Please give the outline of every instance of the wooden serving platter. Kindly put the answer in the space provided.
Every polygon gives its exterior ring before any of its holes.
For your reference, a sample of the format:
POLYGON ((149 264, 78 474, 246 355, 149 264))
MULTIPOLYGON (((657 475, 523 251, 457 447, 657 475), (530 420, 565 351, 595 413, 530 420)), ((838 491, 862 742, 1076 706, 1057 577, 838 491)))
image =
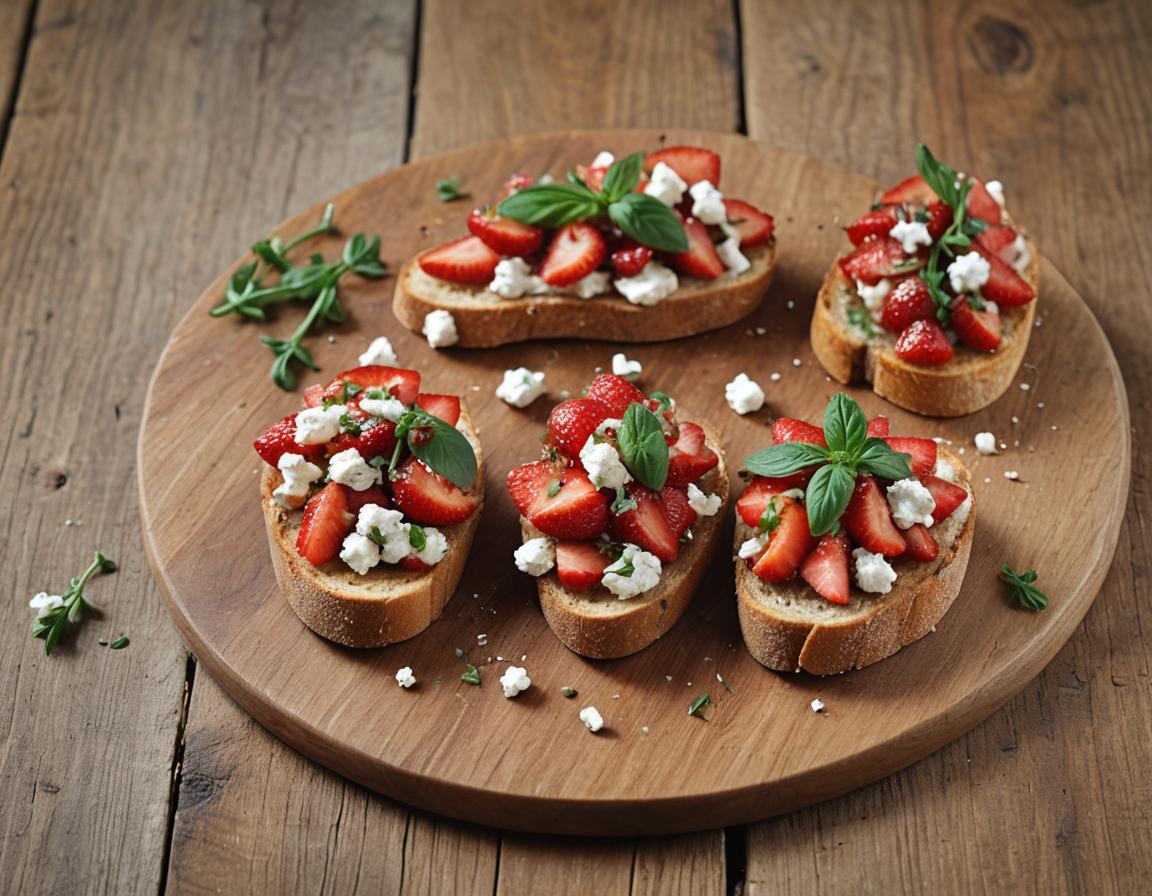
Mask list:
MULTIPOLYGON (((387 795, 436 812, 497 827, 568 834, 656 833, 718 827, 778 814, 843 793, 906 766, 971 728, 1024 686, 1055 655, 1088 610, 1112 557, 1129 486, 1129 426, 1124 384, 1105 337, 1082 300, 1052 265, 1042 264, 1039 320, 1019 383, 992 406, 968 418, 935 421, 902 412, 862 388, 851 390, 869 414, 887 413, 895 434, 942 436, 963 447, 976 484, 978 530, 964 589, 936 632, 878 665, 831 679, 773 673, 756 664, 743 648, 736 619, 730 554, 721 551, 685 617, 657 644, 625 660, 587 661, 566 651, 550 632, 536 604, 534 581, 513 568, 517 516, 502 487, 508 469, 534 456, 548 411, 564 389, 576 393, 621 347, 607 342, 563 341, 485 350, 435 351, 399 325, 390 310, 394 280, 345 282, 350 319, 333 334, 309 339, 324 380, 351 365, 375 335, 389 335, 403 365, 419 368, 429 391, 460 392, 472 406, 487 456, 488 502, 462 584, 439 621, 407 643, 361 652, 328 643, 304 628, 276 588, 258 502, 259 461, 249 444, 264 427, 299 406, 300 395, 281 392, 266 378, 271 355, 256 340, 261 333, 288 334, 304 312, 286 307, 268 326, 209 318, 227 274, 208 288, 177 327, 154 373, 139 443, 140 512, 151 563, 177 625, 197 659, 249 713, 283 740, 322 764, 387 795), (1004 561, 1038 569, 1052 605, 1040 615, 1010 607, 995 574, 1004 561), (523 412, 507 406, 492 394, 506 367, 546 370, 549 394, 523 412), (534 686, 515 700, 504 699, 496 679, 510 661, 528 668, 534 686), (987 429, 1010 446, 999 456, 976 456, 971 437, 987 429), (578 710, 597 705, 608 727, 595 737, 581 725, 578 710), (688 716, 689 703, 706 690, 716 701, 706 721, 688 716), (419 683, 409 691, 396 687, 394 672, 412 665, 419 683), (466 660, 482 668, 480 688, 459 681, 466 660), (819 715, 808 708, 815 696, 827 705, 819 715)), ((746 454, 767 443, 771 413, 816 420, 837 385, 829 381, 808 347, 808 319, 823 271, 846 242, 838 225, 869 205, 877 184, 842 168, 737 136, 691 132, 587 131, 529 136, 473 147, 394 170, 334 197, 342 231, 378 233, 392 270, 417 251, 462 234, 472 200, 441 205, 434 181, 458 173, 477 203, 490 198, 510 171, 555 174, 607 147, 619 155, 668 141, 707 144, 724 156, 722 188, 775 214, 780 252, 775 282, 763 306, 748 319, 713 333, 669 343, 622 347, 644 365, 643 387, 661 389, 722 434, 733 471, 746 454), (767 410, 743 419, 723 402, 723 385, 743 370, 767 388, 767 410)), ((283 224, 282 233, 299 233, 320 218, 320 205, 283 224)), ((1027 202, 1008 187, 1016 216, 1028 225, 1027 202)), ((326 254, 338 253, 341 239, 317 241, 326 254)))

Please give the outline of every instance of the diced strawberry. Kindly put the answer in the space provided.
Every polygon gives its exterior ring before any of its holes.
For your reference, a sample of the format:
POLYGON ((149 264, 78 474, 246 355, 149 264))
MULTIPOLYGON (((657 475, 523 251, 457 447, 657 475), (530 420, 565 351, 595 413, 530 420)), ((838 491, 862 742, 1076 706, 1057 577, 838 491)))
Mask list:
POLYGON ((910 258, 904 252, 900 243, 891 237, 881 237, 863 242, 852 253, 839 259, 840 266, 846 276, 870 285, 874 285, 884 278, 891 278, 902 272, 906 272, 904 267, 919 263, 915 257, 910 258))
POLYGON ((783 417, 779 417, 774 420, 770 428, 770 432, 773 444, 779 444, 787 442, 802 442, 827 447, 825 436, 822 428, 798 419, 783 417))
POLYGON ((322 445, 303 446, 297 443, 294 437, 296 429, 295 414, 290 414, 261 434, 253 443, 253 447, 262 459, 271 466, 276 467, 282 455, 286 453, 300 454, 312 463, 323 457, 324 449, 322 445))
POLYGON ((745 524, 753 528, 757 527, 771 499, 782 492, 797 487, 802 487, 803 483, 797 484, 791 481, 793 477, 774 478, 759 476, 754 476, 736 503, 737 512, 745 524))
POLYGON ((453 426, 459 421, 461 413, 461 402, 459 396, 438 394, 421 393, 416 396, 416 404, 428 413, 453 426))
POLYGON ((323 399, 324 387, 318 384, 314 384, 305 388, 303 394, 305 406, 310 408, 322 405, 323 399))
POLYGON ((393 421, 373 419, 372 426, 364 425, 357 435, 342 431, 334 441, 334 450, 338 452, 354 447, 366 461, 382 456, 387 458, 391 456, 396 446, 396 439, 395 435, 396 425, 393 421))
POLYGON ((740 238, 740 248, 749 248, 766 242, 774 234, 774 219, 751 204, 739 199, 725 199, 724 204, 728 221, 740 238))
POLYGON ((616 250, 611 254, 611 262, 617 277, 624 278, 637 276, 645 266, 652 258, 653 252, 651 248, 629 241, 632 244, 616 250))
POLYGON ((591 589, 601 581, 605 567, 611 562, 599 549, 596 543, 584 541, 558 541, 555 546, 557 575, 562 585, 571 591, 583 591, 591 589))
POLYGON ((339 374, 325 386, 323 398, 338 401, 343 401, 345 383, 353 384, 362 390, 379 389, 391 395, 408 407, 414 402, 419 391, 421 377, 419 372, 414 370, 377 365, 367 365, 347 370, 339 374))
POLYGON ((543 230, 508 218, 489 215, 480 210, 474 210, 467 220, 467 226, 471 233, 483 241, 487 246, 500 255, 524 257, 532 253, 540 246, 543 239, 543 230))
POLYGON ((1010 257, 1005 257, 1006 250, 1014 244, 1017 236, 1016 231, 1006 226, 990 225, 974 238, 976 246, 992 254, 997 255, 1007 262, 1010 261, 1010 257))
POLYGON ((999 314, 986 310, 974 311, 966 298, 961 298, 953 305, 950 322, 960 341, 980 351, 992 352, 999 346, 1002 336, 1002 322, 999 314))
POLYGON ((574 167, 576 176, 580 178, 588 188, 597 191, 602 191, 604 180, 609 168, 605 166, 587 166, 579 164, 574 167))
POLYGON ((611 522, 611 531, 618 540, 634 544, 658 557, 664 564, 675 560, 680 551, 679 535, 675 532, 666 515, 661 496, 636 482, 631 482, 626 487, 627 495, 637 503, 636 508, 613 516, 611 522))
POLYGON ((895 210, 890 207, 886 207, 869 211, 845 228, 848 237, 854 246, 858 246, 868 238, 888 236, 890 230, 899 220, 895 210))
POLYGON ((500 255, 476 236, 468 236, 429 250, 419 256, 418 263, 422 270, 429 275, 450 282, 470 284, 486 284, 490 282, 500 259, 500 255))
POLYGON ((704 279, 713 279, 720 276, 727 270, 718 253, 706 226, 695 218, 689 217, 684 220, 684 228, 689 247, 686 252, 670 254, 671 264, 684 275, 704 279))
POLYGON ((966 202, 968 214, 973 218, 995 225, 1001 224, 1002 216, 1002 209, 988 191, 983 182, 978 179, 972 178, 966 202))
POLYGON ((753 573, 764 581, 781 582, 791 578, 816 543, 816 539, 811 535, 806 511, 802 505, 790 498, 776 498, 779 508, 779 524, 771 533, 768 545, 753 567, 753 573))
POLYGON ((696 522, 698 516, 696 512, 690 505, 686 490, 682 488, 670 486, 664 486, 659 495, 665 517, 674 534, 679 538, 696 522))
POLYGON ((954 216, 952 208, 947 203, 936 201, 929 204, 926 209, 928 220, 926 225, 929 233, 934 242, 940 238, 952 224, 954 216))
POLYGON ((679 424, 677 440, 669 446, 669 461, 667 479, 667 485, 684 487, 700 478, 718 465, 718 457, 705 443, 705 435, 703 429, 695 423, 685 422, 679 424))
POLYGON ((317 566, 334 559, 340 552, 344 538, 354 528, 354 519, 348 511, 347 487, 337 483, 329 483, 307 502, 297 540, 297 550, 300 556, 317 566))
POLYGON ((586 397, 600 402, 606 407, 611 417, 621 418, 631 403, 645 403, 644 393, 637 387, 622 377, 612 374, 601 374, 595 378, 588 388, 586 397))
POLYGON ((410 554, 397 561, 400 567, 410 571, 425 572, 433 568, 425 563, 414 554, 410 554))
POLYGON ((827 534, 821 536, 816 546, 803 561, 800 568, 800 574, 819 595, 834 604, 845 605, 849 604, 850 576, 849 578, 850 544, 846 535, 841 532, 835 535, 827 534))
POLYGON ((1035 293, 1031 286, 1016 272, 1014 268, 997 254, 989 252, 978 243, 973 246, 990 264, 989 280, 980 288, 983 297, 1005 306, 1018 306, 1027 304, 1035 298, 1035 293))
POLYGON ((895 343, 895 353, 902 359, 911 363, 928 366, 938 366, 947 363, 954 356, 954 350, 940 324, 935 320, 916 320, 905 329, 895 343))
POLYGON ((509 494, 520 513, 544 533, 557 538, 584 540, 594 539, 607 529, 609 520, 609 501, 595 488, 585 471, 576 468, 566 469, 556 464, 541 461, 516 467, 508 473, 507 486, 509 494))
POLYGON ((857 543, 873 553, 880 553, 886 556, 899 556, 905 549, 904 539, 892 521, 887 501, 875 479, 870 476, 858 476, 851 499, 841 519, 844 527, 857 543))
POLYGON ((479 498, 471 493, 466 493, 449 480, 434 472, 415 457, 411 457, 397 469, 391 483, 394 505, 413 522, 430 525, 453 525, 469 518, 479 505, 479 498))
POLYGON ((562 227, 554 234, 538 273, 547 284, 554 286, 565 286, 573 284, 596 270, 605 258, 606 246, 603 236, 597 228, 585 222, 573 222, 562 227))
POLYGON ((379 485, 373 485, 362 491, 346 490, 349 514, 357 515, 361 508, 369 504, 374 504, 385 509, 391 506, 390 498, 383 486, 379 485))
POLYGON ((497 204, 504 199, 523 189, 533 185, 534 179, 532 175, 512 174, 506 181, 503 186, 497 200, 497 204))
POLYGON ((940 199, 920 174, 908 178, 881 195, 880 202, 885 205, 896 205, 907 204, 917 206, 926 206, 940 199))
POLYGON ((939 553, 939 545, 926 527, 921 524, 915 524, 901 532, 906 544, 906 551, 902 558, 923 562, 927 562, 936 558, 939 553))
POLYGON ((935 441, 929 438, 907 437, 885 437, 884 440, 889 446, 894 451, 910 455, 910 463, 912 475, 917 477, 928 474, 935 466, 939 449, 935 441))
POLYGON ((932 513, 934 523, 938 524, 949 516, 967 499, 969 493, 963 488, 956 484, 932 475, 921 475, 921 481, 932 495, 935 501, 935 507, 932 513))
POLYGON ((936 319, 936 306, 924 281, 918 275, 900 281, 884 298, 881 314, 880 323, 891 332, 902 333, 913 321, 936 319))
POLYGON ((565 400, 552 410, 548 420, 548 441, 569 459, 577 459, 582 448, 601 422, 612 416, 607 408, 602 402, 587 398, 565 400))
POLYGON ((721 160, 718 154, 710 150, 698 147, 674 146, 652 152, 647 155, 644 168, 649 174, 658 162, 662 162, 678 174, 690 187, 698 182, 706 180, 718 187, 721 171, 721 160))
POLYGON ((889 419, 881 414, 867 421, 867 436, 880 438, 889 435, 889 419))

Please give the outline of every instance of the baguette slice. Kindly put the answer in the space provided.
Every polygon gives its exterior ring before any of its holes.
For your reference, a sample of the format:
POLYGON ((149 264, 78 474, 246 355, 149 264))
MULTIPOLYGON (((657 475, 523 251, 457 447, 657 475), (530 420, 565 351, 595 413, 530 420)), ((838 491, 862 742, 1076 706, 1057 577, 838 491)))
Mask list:
POLYGON ((362 577, 337 558, 317 568, 296 553, 296 539, 304 512, 286 510, 271 502, 272 491, 283 479, 278 470, 266 466, 261 480, 261 497, 274 571, 281 591, 302 621, 318 635, 350 647, 380 647, 416 636, 438 618, 455 590, 464 569, 483 508, 484 474, 480 444, 470 417, 462 401, 461 428, 474 448, 478 463, 476 489, 481 502, 468 521, 439 529, 448 541, 448 555, 430 570, 419 572, 382 564, 362 577))
MULTIPOLYGON (((872 339, 849 321, 848 308, 859 302, 852 282, 835 261, 826 275, 817 298, 810 329, 810 338, 814 353, 832 377, 842 383, 865 380, 871 383, 874 392, 900 407, 928 416, 945 417, 963 416, 986 407, 1006 391, 1019 368, 1028 345, 1038 298, 1023 306, 1000 307, 1004 337, 995 353, 981 352, 958 343, 953 360, 939 367, 913 365, 897 357, 894 351, 896 335, 877 325, 872 339)), ((1039 256, 1036 246, 1025 237, 1033 261, 1022 276, 1039 295, 1039 256)))
POLYGON ((666 299, 652 306, 633 305, 616 293, 585 299, 573 296, 530 296, 518 299, 502 299, 484 288, 451 283, 427 275, 412 258, 404 265, 397 280, 392 309, 402 324, 420 334, 426 314, 436 309, 449 310, 455 321, 459 347, 489 347, 536 339, 591 337, 611 342, 655 342, 688 336, 725 326, 750 314, 762 301, 772 280, 776 251, 774 238, 746 252, 752 268, 738 276, 724 275, 714 280, 682 278, 680 288, 666 299))
MULTIPOLYGON (((700 517, 692 528, 694 536, 673 563, 665 566, 658 587, 623 601, 603 587, 583 593, 571 591, 562 586, 554 570, 538 578, 539 600, 547 622, 564 645, 581 656, 596 659, 618 658, 638 652, 665 634, 683 615, 705 575, 718 541, 728 501, 728 475, 724 456, 716 439, 706 429, 706 444, 720 457, 719 465, 696 484, 703 490, 719 495, 723 502, 720 510, 712 517, 700 517)), ((521 528, 524 541, 543 535, 522 516, 521 528)))
MULTIPOLYGON (((975 524, 975 511, 971 504, 972 487, 968 474, 958 457, 941 449, 938 456, 954 468, 953 481, 967 489, 971 499, 931 530, 941 548, 938 558, 928 563, 893 562, 899 576, 888 594, 866 594, 853 585, 848 606, 838 606, 820 598, 800 576, 786 583, 769 583, 758 578, 745 561, 736 560, 736 583, 740 624, 747 649, 757 661, 771 669, 829 675, 862 668, 887 657, 931 631, 948 610, 961 587, 970 554, 975 524)), ((755 533, 738 518, 734 542, 737 546, 755 533)))

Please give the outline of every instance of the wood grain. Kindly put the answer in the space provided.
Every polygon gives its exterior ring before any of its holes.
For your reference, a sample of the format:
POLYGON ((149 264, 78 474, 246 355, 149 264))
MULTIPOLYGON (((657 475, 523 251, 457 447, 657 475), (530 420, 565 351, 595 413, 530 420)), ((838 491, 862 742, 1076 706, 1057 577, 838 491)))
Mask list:
POLYGON ((16 95, 16 85, 22 69, 28 29, 34 8, 34 0, 0 0, 0 149, 2 149, 16 95))

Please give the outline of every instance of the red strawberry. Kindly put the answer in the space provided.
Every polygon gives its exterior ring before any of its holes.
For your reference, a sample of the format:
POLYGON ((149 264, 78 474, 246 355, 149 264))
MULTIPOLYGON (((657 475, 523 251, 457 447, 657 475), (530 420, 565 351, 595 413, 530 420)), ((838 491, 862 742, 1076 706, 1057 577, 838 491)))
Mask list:
POLYGON ((902 266, 919 262, 914 258, 909 258, 904 252, 899 242, 889 237, 881 237, 865 241, 850 254, 839 259, 840 266, 846 276, 870 285, 878 283, 881 279, 894 277, 903 270, 902 266))
POLYGON ((427 275, 452 282, 471 284, 486 284, 490 282, 500 258, 499 254, 476 236, 462 238, 427 251, 418 257, 418 264, 427 275))
POLYGON ((859 476, 849 503, 841 519, 844 527, 857 543, 873 553, 880 553, 886 556, 897 556, 905 551, 904 539, 892 521, 887 500, 874 478, 870 476, 859 476))
POLYGON ((774 230, 774 219, 749 203, 736 199, 725 199, 724 204, 728 221, 740 238, 740 248, 748 248, 762 244, 772 237, 774 230))
POLYGON ((936 307, 924 281, 918 275, 900 281, 884 298, 880 322, 886 329, 900 334, 914 321, 935 319, 936 307))
POLYGON ((891 229, 899 220, 893 208, 887 207, 869 211, 845 228, 848 237, 854 246, 858 246, 868 238, 877 237, 887 237, 891 229))
POLYGON ((662 162, 678 174, 690 187, 698 182, 706 180, 718 187, 721 171, 721 160, 719 155, 705 148, 682 146, 673 146, 649 153, 646 158, 645 169, 649 174, 658 162, 662 162))
POLYGON ((883 193, 879 201, 885 205, 894 205, 907 204, 917 206, 926 206, 938 200, 939 198, 921 175, 916 175, 906 179, 899 184, 883 193))
POLYGON ((557 538, 589 540, 595 538, 607 529, 609 520, 609 502, 595 487, 582 469, 565 469, 555 464, 541 461, 516 467, 508 473, 507 486, 509 494, 520 513, 544 533, 557 538))
POLYGON ((754 476, 737 502, 736 507, 738 514, 745 524, 753 528, 757 527, 770 500, 784 491, 798 486, 791 481, 793 477, 772 478, 759 476, 754 476))
POLYGON ((295 453, 303 456, 309 461, 314 462, 323 457, 324 449, 322 445, 303 446, 297 443, 294 437, 296 429, 295 414, 290 414, 261 434, 253 443, 253 447, 262 459, 271 466, 276 467, 281 456, 286 453, 295 453))
POLYGON ((777 498, 779 509, 779 525, 772 531, 767 548, 753 566, 753 573, 764 581, 781 582, 791 578, 813 547, 816 541, 810 532, 807 514, 803 506, 789 498, 777 498))
POLYGON ((1005 261, 997 254, 989 252, 977 243, 973 247, 990 263, 990 278, 981 288, 981 293, 985 298, 1006 306, 1017 306, 1026 304, 1035 298, 1035 293, 1031 286, 1005 261))
POLYGON ((634 385, 623 378, 612 374, 601 374, 595 378, 588 388, 586 397, 600 402, 607 408, 610 417, 621 418, 631 403, 644 403, 645 397, 642 391, 634 385))
POLYGON ((563 401, 553 409, 548 420, 548 441, 567 457, 574 460, 578 458, 580 451, 599 424, 612 415, 604 404, 594 399, 582 398, 563 401))
POLYGON ((362 491, 346 490, 348 512, 354 515, 358 514, 361 508, 369 504, 374 504, 385 509, 391 506, 390 498, 382 485, 373 485, 362 491))
POLYGON ((972 178, 966 202, 967 211, 971 217, 995 225, 1000 224, 1002 217, 1002 209, 988 191, 982 181, 972 178))
POLYGON ((435 473, 415 457, 411 457, 398 468, 396 477, 392 481, 393 503, 413 522, 430 525, 452 525, 468 519, 479 505, 479 499, 473 494, 464 492, 449 480, 435 473))
POLYGON ((700 478, 718 465, 718 456, 705 445, 705 437, 703 429, 695 423, 679 423, 677 440, 669 446, 669 463, 666 484, 673 486, 684 487, 700 478))
POLYGON ((628 241, 632 244, 614 251, 611 256, 611 262, 617 276, 622 278, 633 277, 639 274, 644 267, 652 259, 653 251, 648 247, 628 241))
POLYGON ((604 259, 606 252, 606 244, 599 230, 587 222, 575 222, 562 227, 554 234, 538 273, 551 286, 565 286, 573 284, 596 270, 604 259))
POLYGON ((388 393, 407 406, 414 402, 418 393, 421 379, 419 372, 414 370, 376 365, 369 365, 345 370, 325 386, 323 398, 338 401, 343 401, 345 383, 360 386, 361 390, 378 389, 388 393))
POLYGON ((591 189, 595 191, 602 191, 604 180, 609 168, 601 165, 596 167, 582 165, 576 165, 574 170, 576 175, 591 189))
POLYGON ((946 480, 930 475, 923 475, 921 478, 922 482, 932 495, 936 503, 932 515, 936 525, 949 516, 968 498, 968 492, 960 486, 946 480))
POLYGON ((324 387, 318 384, 314 384, 305 388, 303 395, 306 407, 316 407, 322 405, 324 396, 324 387))
POLYGON ((939 323, 934 320, 916 320, 906 328, 897 340, 895 346, 895 353, 902 359, 911 363, 928 366, 938 366, 947 363, 954 356, 954 351, 939 323))
POLYGON ((821 536, 816 546, 804 560, 800 568, 801 575, 818 594, 833 604, 845 605, 849 603, 850 580, 849 575, 850 544, 846 535, 841 532, 835 535, 827 534, 821 536))
POLYGON ((297 549, 300 556, 317 566, 334 559, 340 552, 344 538, 354 528, 354 519, 348 512, 347 488, 339 483, 329 483, 307 502, 297 540, 297 549))
POLYGON ((932 439, 913 437, 885 437, 884 440, 889 446, 894 451, 910 455, 910 463, 912 475, 919 477, 930 473, 935 466, 938 453, 938 446, 932 439))
POLYGON ((612 516, 611 531, 617 540, 634 544, 653 554, 665 563, 674 562, 680 551, 679 537, 666 515, 661 496, 636 482, 626 485, 627 494, 636 502, 637 508, 612 516))
POLYGON ((490 216, 479 210, 474 210, 467 220, 467 226, 471 233, 482 240, 487 246, 500 255, 525 257, 540 247, 543 238, 543 230, 508 218, 490 216))
POLYGON ((412 553, 400 559, 397 565, 407 570, 418 572, 425 572, 433 568, 425 563, 412 553))
POLYGON ((1002 322, 999 315, 988 310, 974 311, 966 298, 962 298, 952 306, 951 325, 962 342, 980 351, 992 352, 999 346, 1002 336, 1002 322))
POLYGON ((923 562, 927 562, 936 558, 939 553, 939 545, 926 527, 921 524, 914 524, 910 528, 903 530, 902 535, 907 545, 904 558, 923 562))
POLYGON ((504 184, 498 197, 497 202, 509 197, 520 190, 533 185, 534 181, 534 177, 530 175, 512 174, 504 184))
POLYGON ((665 517, 674 534, 679 538, 695 523, 698 517, 696 512, 690 505, 686 490, 678 487, 666 486, 659 494, 665 517))
POLYGON ((335 451, 341 451, 354 447, 367 461, 380 456, 390 458, 396 446, 395 430, 397 425, 391 420, 378 420, 370 426, 364 426, 357 435, 342 431, 334 441, 335 451))
POLYGON ((459 421, 461 413, 461 402, 459 397, 454 395, 448 395, 421 393, 416 396, 416 404, 425 411, 453 426, 459 421))
POLYGON ((557 574, 562 585, 569 590, 582 591, 590 589, 600 582, 605 568, 609 563, 609 558, 602 554, 595 542, 569 541, 558 541, 555 546, 557 574))
POLYGON ((889 431, 889 422, 888 418, 882 415, 878 415, 867 422, 867 437, 884 437, 888 435, 889 431))
POLYGON ((925 210, 928 216, 927 227, 929 234, 934 241, 938 240, 953 222, 953 212, 951 206, 941 201, 936 201, 929 204, 925 210))
POLYGON ((975 238, 976 246, 1000 257, 1007 262, 1011 257, 1005 257, 1005 252, 1015 241, 1017 234, 1012 228, 1005 226, 990 225, 975 238))
POLYGON ((770 432, 773 444, 779 444, 787 442, 802 442, 827 447, 824 432, 821 428, 800 420, 784 417, 780 417, 773 421, 770 428, 770 432))
POLYGON ((671 264, 684 275, 704 279, 713 279, 725 273, 726 268, 719 256, 706 226, 695 218, 689 217, 684 220, 684 228, 689 247, 687 251, 670 255, 671 264))

